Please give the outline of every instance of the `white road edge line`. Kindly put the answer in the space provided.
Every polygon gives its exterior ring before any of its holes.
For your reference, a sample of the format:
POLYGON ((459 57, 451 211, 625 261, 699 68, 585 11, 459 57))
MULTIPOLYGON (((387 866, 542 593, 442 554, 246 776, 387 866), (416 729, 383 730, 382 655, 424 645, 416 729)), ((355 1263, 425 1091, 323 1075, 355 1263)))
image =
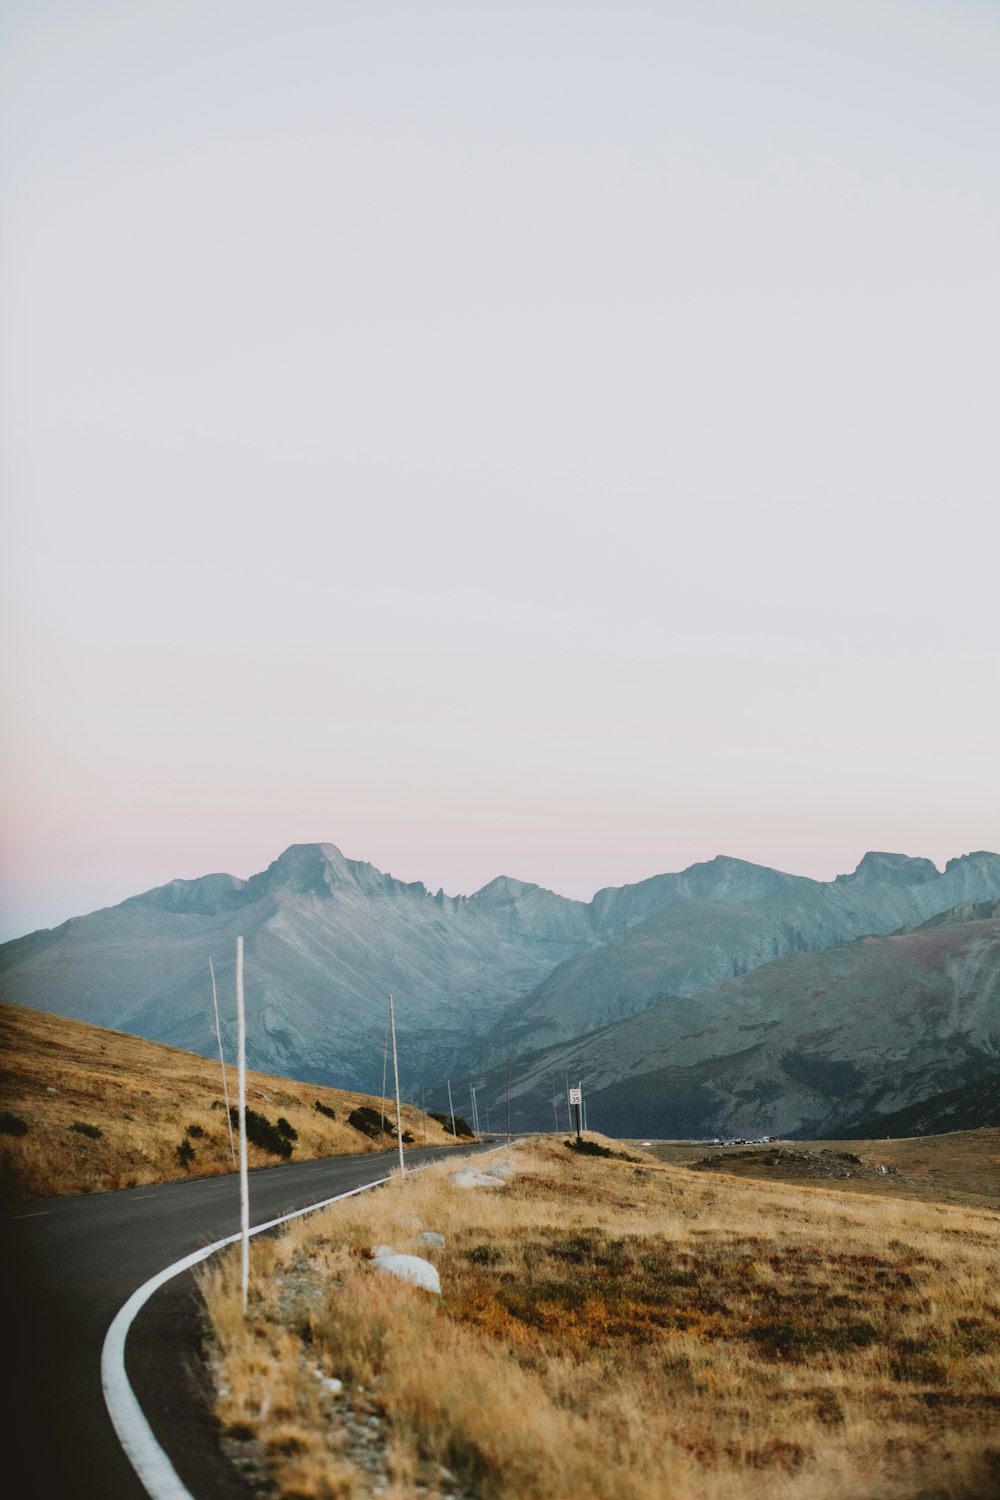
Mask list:
MULTIPOLYGON (((133 1293, 119 1311, 109 1328, 102 1348, 101 1365, 102 1388, 108 1412, 120 1443, 151 1500, 194 1500, 157 1441, 128 1380, 124 1360, 126 1338, 136 1316, 153 1294, 167 1282, 226 1246, 239 1241, 240 1234, 236 1233, 192 1253, 156 1274, 133 1293)), ((386 1184, 392 1178, 384 1177, 254 1227, 249 1233, 253 1236, 303 1215, 386 1184)))

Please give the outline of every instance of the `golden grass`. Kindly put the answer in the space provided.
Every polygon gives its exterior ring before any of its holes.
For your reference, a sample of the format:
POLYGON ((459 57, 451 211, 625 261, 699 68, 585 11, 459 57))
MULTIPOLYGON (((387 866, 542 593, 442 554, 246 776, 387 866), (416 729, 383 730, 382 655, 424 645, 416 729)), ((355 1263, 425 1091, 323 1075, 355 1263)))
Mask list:
POLYGON ((459 1191, 451 1183, 452 1161, 302 1221, 255 1253, 251 1314, 243 1323, 231 1258, 207 1270, 203 1284, 218 1343, 219 1417, 224 1429, 252 1438, 280 1497, 352 1497, 374 1493, 374 1480, 351 1458, 350 1431, 369 1412, 379 1428, 387 1495, 473 1494, 487 1500, 957 1500, 984 1500, 1000 1491, 1000 1309, 995 1274, 1000 1215, 960 1208, 747 1182, 655 1164, 575 1158, 556 1141, 535 1141, 514 1149, 519 1174, 505 1189, 459 1191), (436 1298, 375 1271, 365 1256, 375 1242, 418 1253, 416 1222, 446 1235, 445 1249, 430 1253, 441 1273, 443 1296, 436 1298), (316 1372, 344 1380, 346 1396, 326 1396, 316 1372))
MULTIPOLYGON (((893 1174, 882 1178, 862 1176, 835 1183, 839 1191, 889 1197, 902 1197, 1000 1210, 1000 1129, 984 1128, 924 1137, 836 1141, 778 1142, 813 1159, 821 1167, 824 1153, 854 1153, 891 1169, 893 1174)), ((731 1174, 773 1180, 777 1174, 767 1164, 771 1146, 720 1148, 687 1142, 657 1142, 649 1149, 658 1159, 674 1165, 691 1166, 709 1156, 725 1155, 731 1174)), ((780 1181, 816 1183, 815 1173, 781 1170, 780 1181)))
MULTIPOLYGON (((25 1135, 0 1134, 0 1193, 20 1197, 103 1191, 195 1176, 217 1175, 233 1170, 218 1062, 90 1024, 0 1003, 0 1108, 29 1126, 25 1135), (186 1166, 177 1153, 183 1142, 194 1153, 186 1166), (80 1124, 101 1133, 97 1136, 79 1131, 80 1124)), ((283 1116, 297 1132, 292 1160, 388 1149, 392 1142, 371 1140, 347 1123, 347 1116, 358 1105, 380 1106, 372 1096, 248 1072, 247 1104, 272 1121, 283 1116), (332 1121, 315 1108, 316 1101, 335 1111, 332 1121)), ((402 1123, 417 1144, 452 1144, 452 1136, 421 1111, 404 1105, 402 1123)), ((279 1158, 250 1144, 250 1167, 274 1164, 279 1158)), ((236 1069, 228 1068, 230 1101, 236 1103, 236 1069)))

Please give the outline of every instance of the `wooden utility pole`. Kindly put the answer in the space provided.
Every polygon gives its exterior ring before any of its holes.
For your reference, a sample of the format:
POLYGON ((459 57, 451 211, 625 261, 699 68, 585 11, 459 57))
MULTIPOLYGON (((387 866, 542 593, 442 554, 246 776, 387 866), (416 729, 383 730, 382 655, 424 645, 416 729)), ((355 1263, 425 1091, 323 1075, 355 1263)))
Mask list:
POLYGON ((398 1062, 393 999, 390 992, 389 999, 390 1033, 391 1032, 394 1072, 398 1147, 401 1177, 405 1175, 405 1167, 402 1134, 401 1109, 399 1085, 398 1062))

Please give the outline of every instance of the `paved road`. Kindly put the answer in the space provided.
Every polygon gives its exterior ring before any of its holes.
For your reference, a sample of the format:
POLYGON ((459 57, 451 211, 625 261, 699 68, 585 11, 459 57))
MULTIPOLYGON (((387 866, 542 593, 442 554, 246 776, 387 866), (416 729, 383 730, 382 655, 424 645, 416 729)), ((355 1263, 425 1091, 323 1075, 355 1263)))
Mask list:
MULTIPOLYGON (((107 1327, 129 1295, 164 1266, 238 1229, 238 1187, 235 1175, 109 1193, 4 1205, 0 1227, 0 1279, 6 1311, 1 1344, 8 1396, 0 1395, 3 1435, 0 1451, 0 1478, 8 1495, 41 1500, 145 1500, 145 1493, 119 1446, 104 1405, 100 1379, 100 1354, 107 1327)), ((193 1451, 191 1373, 184 1367, 195 1321, 193 1285, 189 1273, 156 1294, 133 1328, 125 1351, 129 1377, 160 1442, 188 1485, 206 1472, 208 1423, 203 1424, 201 1457, 193 1451)), ((260 1223, 388 1174, 397 1158, 391 1153, 287 1164, 251 1172, 251 1225, 260 1223)), ((198 1500, 219 1500, 229 1487, 220 1472, 198 1494, 198 1500)), ((435 1150, 407 1152, 407 1163, 433 1158, 435 1150)))

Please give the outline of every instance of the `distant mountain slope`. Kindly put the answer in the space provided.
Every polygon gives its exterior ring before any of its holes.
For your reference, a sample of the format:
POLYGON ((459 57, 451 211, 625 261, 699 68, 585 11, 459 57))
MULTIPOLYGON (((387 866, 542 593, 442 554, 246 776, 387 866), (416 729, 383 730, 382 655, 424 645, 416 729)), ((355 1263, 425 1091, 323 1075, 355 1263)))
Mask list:
POLYGON ((4 945, 0 951, 5 999, 122 1029, 209 1055, 214 1051, 208 963, 215 962, 230 1038, 233 1032, 233 967, 236 934, 245 936, 247 960, 248 1047, 252 1065, 328 1081, 380 1087, 387 993, 397 994, 403 1072, 409 1080, 451 1055, 473 1027, 481 1030, 509 1000, 526 991, 556 963, 596 942, 585 905, 519 882, 501 878, 470 898, 433 897, 420 883, 403 883, 326 845, 293 846, 262 873, 245 882, 221 875, 171 883, 110 908, 4 945))
POLYGON ((11 1001, 117 1028, 209 1055, 215 1050, 207 963, 216 962, 228 1036, 232 1035, 233 952, 237 933, 246 938, 249 1060, 257 1068, 368 1089, 381 1087, 387 992, 396 995, 404 1084, 464 1073, 505 1053, 509 1036, 517 1049, 586 1032, 672 995, 687 996, 791 952, 827 947, 864 932, 889 931, 955 904, 1000 898, 1000 856, 982 853, 953 860, 942 875, 928 861, 881 853, 868 853, 853 874, 826 885, 724 856, 581 902, 502 876, 470 897, 431 894, 420 882, 404 883, 325 844, 294 845, 249 881, 222 874, 168 884, 50 931, 35 933, 0 947, 3 996, 11 1001))
MULTIPOLYGON (((879 1116, 993 1072, 1000 1061, 1000 917, 970 922, 934 922, 914 933, 860 939, 850 945, 782 958, 694 995, 670 998, 633 1017, 518 1059, 514 1072, 515 1119, 546 1122, 566 1079, 584 1081, 591 1124, 610 1133, 673 1135, 827 1134, 848 1122, 879 1116)), ((504 1077, 500 1069, 487 1078, 483 1096, 492 1103, 503 1098, 504 1077)))
POLYGON ((876 1117, 836 1132, 831 1138, 847 1140, 880 1137, 902 1138, 995 1127, 1000 1127, 1000 1070, 962 1087, 933 1095, 909 1107, 876 1117))
POLYGON ((740 898, 729 904, 714 900, 680 899, 586 954, 566 961, 542 981, 535 991, 509 1008, 492 1040, 493 1052, 507 1034, 523 1049, 569 1038, 637 1013, 671 996, 688 997, 789 954, 822 950, 868 934, 887 934, 958 905, 1000 899, 1000 855, 981 852, 950 861, 942 875, 928 861, 878 853, 867 854, 854 874, 828 884, 787 876, 761 899, 740 898))

